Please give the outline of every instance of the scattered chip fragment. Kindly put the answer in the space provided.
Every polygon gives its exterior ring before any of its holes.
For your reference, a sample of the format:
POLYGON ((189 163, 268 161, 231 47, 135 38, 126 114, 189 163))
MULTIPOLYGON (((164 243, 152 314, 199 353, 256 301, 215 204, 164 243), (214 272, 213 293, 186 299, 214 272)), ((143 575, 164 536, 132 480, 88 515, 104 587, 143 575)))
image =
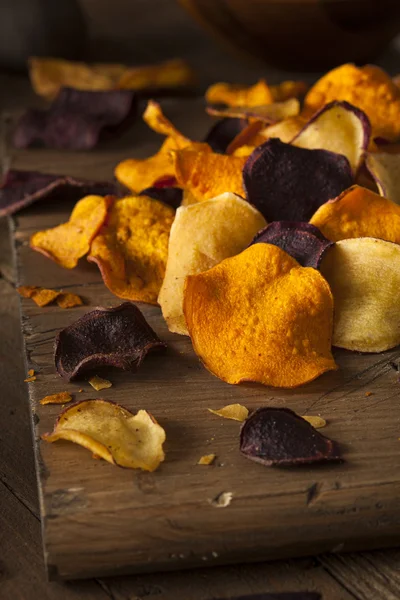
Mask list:
POLYGON ((91 377, 88 381, 92 388, 93 388, 97 391, 98 391, 112 387, 112 383, 108 380, 95 375, 96 376, 91 377))
POLYGON ((58 440, 67 440, 83 446, 99 457, 112 464, 127 468, 139 468, 146 471, 154 471, 165 458, 163 447, 166 437, 164 429, 160 426, 151 414, 144 410, 139 410, 136 415, 119 405, 99 399, 78 402, 66 408, 59 417, 52 433, 43 434, 42 439, 48 442, 54 442, 58 440))
POLYGON ((82 298, 78 295, 73 293, 65 293, 63 292, 58 295, 56 300, 57 304, 60 308, 66 309, 75 307, 83 304, 82 298))
POLYGON ((72 401, 72 395, 68 392, 63 392, 59 393, 46 396, 40 400, 40 404, 42 405, 53 404, 63 404, 68 403, 72 401))
POLYGON ((216 455, 214 454, 207 454, 209 455, 205 455, 200 458, 197 464, 200 465, 210 465, 215 461, 216 455))
POLYGON ((305 465, 341 460, 341 454, 337 443, 317 432, 311 424, 291 410, 285 408, 263 407, 255 411, 246 421, 241 428, 240 441, 240 451, 247 458, 267 466, 283 467, 305 465))
POLYGON ((224 406, 220 409, 216 410, 208 408, 208 411, 223 418, 230 419, 242 422, 248 418, 249 413, 248 409, 244 406, 240 404, 236 403, 237 404, 232 404, 224 406))
POLYGON ((211 505, 218 508, 224 508, 230 505, 232 501, 234 494, 231 492, 222 492, 219 494, 214 498, 210 501, 211 505))
POLYGON ((303 414, 302 418, 305 420, 316 429, 325 427, 327 423, 326 424, 326 420, 319 416, 304 416, 303 414))

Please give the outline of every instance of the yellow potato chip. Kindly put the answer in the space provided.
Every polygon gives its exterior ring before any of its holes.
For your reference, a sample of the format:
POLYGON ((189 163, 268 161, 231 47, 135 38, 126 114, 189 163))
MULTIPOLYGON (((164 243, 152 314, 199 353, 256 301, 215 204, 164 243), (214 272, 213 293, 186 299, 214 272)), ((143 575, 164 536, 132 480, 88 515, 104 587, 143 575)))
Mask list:
POLYGON ((212 373, 228 383, 235 384, 246 381, 253 381, 277 387, 293 388, 311 381, 326 371, 337 369, 331 353, 331 342, 333 318, 333 300, 329 285, 317 270, 299 265, 295 260, 278 247, 268 244, 259 243, 251 246, 235 257, 229 258, 204 273, 188 276, 185 285, 183 306, 187 325, 194 349, 204 364, 212 373))
POLYGON ((223 407, 223 408, 216 410, 208 408, 208 411, 223 418, 230 419, 238 421, 243 422, 247 419, 249 413, 248 409, 244 406, 240 404, 231 404, 223 407))
POLYGON ((37 232, 31 236, 30 243, 31 247, 53 260, 65 268, 71 269, 76 267, 79 259, 89 252, 91 242, 96 235, 106 219, 109 210, 114 198, 110 196, 103 197, 99 196, 86 196, 75 205, 68 222, 51 229, 37 232))
POLYGON ((216 457, 216 455, 214 454, 208 454, 210 455, 205 455, 200 458, 197 464, 202 465, 211 465, 214 461, 216 457))
POLYGON ((312 425, 315 428, 322 428, 326 426, 326 420, 319 416, 302 416, 302 418, 312 425))
POLYGON ((367 114, 372 126, 373 136, 382 137, 390 141, 394 141, 400 137, 400 90, 386 73, 377 66, 370 65, 359 67, 349 63, 338 67, 325 74, 309 91, 305 99, 305 111, 309 114, 319 109, 324 105, 334 100, 344 100, 363 110, 367 114))
POLYGON ((206 101, 211 104, 225 104, 229 106, 258 106, 272 103, 274 99, 269 87, 264 79, 260 79, 257 83, 252 86, 244 86, 239 84, 219 83, 215 83, 208 88, 205 95, 206 101))
POLYGON ((276 85, 270 86, 270 90, 273 96, 274 102, 281 102, 291 98, 300 98, 305 95, 309 87, 307 83, 300 81, 290 81, 284 81, 276 85))
POLYGON ((112 293, 119 297, 131 300, 156 304, 159 291, 164 277, 167 258, 169 233, 175 214, 174 210, 165 204, 146 196, 136 196, 116 200, 110 213, 107 223, 93 241, 88 260, 97 264, 101 272, 105 284, 112 293))
POLYGON ((63 404, 68 403, 72 401, 72 397, 70 393, 66 392, 63 392, 55 394, 46 396, 40 400, 40 404, 42 405, 53 404, 63 404))
POLYGON ((138 468, 148 471, 154 471, 165 458, 162 446, 166 438, 164 429, 157 422, 151 414, 144 410, 139 410, 136 415, 119 405, 103 400, 97 399, 78 402, 64 410, 59 417, 52 433, 43 434, 42 439, 48 442, 54 442, 58 440, 68 440, 80 445, 112 464, 127 468, 138 468))
POLYGON ((91 377, 88 381, 92 388, 93 388, 97 391, 98 391, 112 387, 112 383, 108 380, 100 377, 96 375, 96 376, 91 377))
POLYGON ((231 192, 238 195, 245 196, 243 184, 242 171, 247 157, 238 157, 219 154, 211 152, 197 152, 187 149, 183 149, 172 153, 174 161, 175 176, 180 187, 187 188, 195 198, 199 201, 207 200, 226 192, 231 192))
POLYGON ((335 199, 325 203, 318 209, 309 222, 318 227, 325 237, 332 241, 337 241, 350 238, 367 237, 374 237, 393 242, 400 243, 400 206, 368 189, 355 185, 345 191, 335 199))
POLYGON ((184 335, 188 334, 183 313, 183 293, 185 278, 188 274, 200 273, 214 266, 226 258, 239 253, 250 243, 257 232, 267 224, 264 217, 246 201, 230 193, 225 193, 218 197, 178 209, 171 230, 165 276, 158 299, 169 330, 184 335))
POLYGON ((382 352, 400 344, 400 305, 397 292, 400 288, 400 245, 378 239, 364 237, 360 238, 342 240, 329 249, 323 259, 320 268, 331 288, 335 305, 333 339, 333 345, 361 352, 382 352))

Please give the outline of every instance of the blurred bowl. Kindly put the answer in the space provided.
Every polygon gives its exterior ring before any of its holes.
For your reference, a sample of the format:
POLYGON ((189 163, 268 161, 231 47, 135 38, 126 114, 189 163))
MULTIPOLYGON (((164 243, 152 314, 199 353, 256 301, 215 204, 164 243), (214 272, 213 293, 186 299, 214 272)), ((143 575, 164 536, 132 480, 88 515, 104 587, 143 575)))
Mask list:
POLYGON ((211 30, 232 47, 275 66, 296 70, 321 70, 346 62, 366 63, 375 59, 384 48, 400 31, 400 0, 179 0, 180 4, 204 26, 211 30))

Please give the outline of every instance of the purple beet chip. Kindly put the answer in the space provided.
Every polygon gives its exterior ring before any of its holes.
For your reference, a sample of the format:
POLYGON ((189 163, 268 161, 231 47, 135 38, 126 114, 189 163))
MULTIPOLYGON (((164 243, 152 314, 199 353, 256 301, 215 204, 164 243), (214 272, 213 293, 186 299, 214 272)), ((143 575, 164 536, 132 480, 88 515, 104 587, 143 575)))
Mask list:
POLYGON ((269 222, 282 220, 293 221, 308 221, 319 207, 327 201, 336 197, 354 183, 351 167, 347 158, 342 155, 324 150, 312 150, 300 148, 282 142, 276 138, 272 138, 254 150, 247 160, 243 170, 243 179, 248 201, 256 207, 269 222))
POLYGON ((318 269, 326 250, 334 244, 326 238, 316 226, 303 222, 275 221, 268 225, 257 234, 250 245, 258 243, 268 243, 277 246, 286 252, 291 256, 303 267, 311 267, 318 269))
POLYGON ((156 187, 152 186, 141 191, 139 195, 144 195, 157 200, 161 201, 175 209, 177 209, 181 204, 183 196, 183 189, 176 187, 156 187))
POLYGON ((129 90, 85 91, 68 88, 63 88, 48 110, 30 109, 26 111, 17 124, 13 137, 13 143, 16 148, 27 148, 39 143, 51 148, 75 150, 88 150, 93 148, 100 140, 116 136, 126 129, 136 116, 137 98, 135 93, 129 90))
POLYGON ((338 445, 336 442, 324 436, 315 429, 305 420, 289 409, 285 408, 263 407, 252 413, 242 426, 240 436, 240 451, 249 459, 267 466, 283 467, 304 465, 342 460, 338 445))
POLYGON ((225 153, 229 145, 239 133, 249 125, 247 119, 239 118, 223 118, 215 123, 209 131, 204 141, 209 144, 213 151, 219 153, 225 153))
POLYGON ((61 331, 57 335, 55 343, 55 363, 58 373, 68 381, 79 377, 86 372, 96 370, 102 367, 114 367, 124 370, 136 371, 148 352, 166 347, 165 343, 161 341, 147 322, 139 309, 133 304, 128 301, 118 306, 111 308, 98 308, 88 313, 61 331))
POLYGON ((42 173, 34 171, 24 171, 11 169, 5 175, 0 190, 0 217, 8 214, 12 214, 25 207, 39 200, 51 197, 53 201, 66 200, 77 201, 85 195, 118 195, 118 185, 110 182, 99 182, 77 179, 72 177, 42 173))

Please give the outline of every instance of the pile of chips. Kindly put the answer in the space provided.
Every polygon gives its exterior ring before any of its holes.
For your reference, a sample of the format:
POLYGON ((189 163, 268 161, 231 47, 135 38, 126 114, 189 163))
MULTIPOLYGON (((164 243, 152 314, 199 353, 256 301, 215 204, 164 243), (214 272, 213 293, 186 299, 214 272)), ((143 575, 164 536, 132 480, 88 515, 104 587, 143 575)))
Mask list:
MULTIPOLYGON (((160 305, 170 331, 191 337, 194 350, 208 370, 231 385, 246 381, 287 388, 299 386, 336 367, 331 345, 362 352, 380 352, 400 344, 400 87, 378 67, 345 64, 326 74, 308 90, 303 82, 287 82, 271 87, 263 79, 250 87, 219 83, 207 90, 208 113, 221 117, 203 141, 189 139, 168 120, 157 103, 150 100, 144 113, 145 123, 164 138, 158 152, 144 161, 129 157, 115 167, 116 179, 131 191, 126 197, 91 195, 79 200, 67 223, 32 235, 31 246, 67 268, 74 268, 84 255, 98 266, 105 284, 119 299, 160 305)), ((97 72, 107 85, 122 75, 115 65, 115 72, 97 72)), ((44 71, 36 71, 36 85, 43 86, 44 71)), ((74 374, 79 367, 71 363, 67 370, 74 374)), ((55 82, 45 94, 55 94, 55 82)))

